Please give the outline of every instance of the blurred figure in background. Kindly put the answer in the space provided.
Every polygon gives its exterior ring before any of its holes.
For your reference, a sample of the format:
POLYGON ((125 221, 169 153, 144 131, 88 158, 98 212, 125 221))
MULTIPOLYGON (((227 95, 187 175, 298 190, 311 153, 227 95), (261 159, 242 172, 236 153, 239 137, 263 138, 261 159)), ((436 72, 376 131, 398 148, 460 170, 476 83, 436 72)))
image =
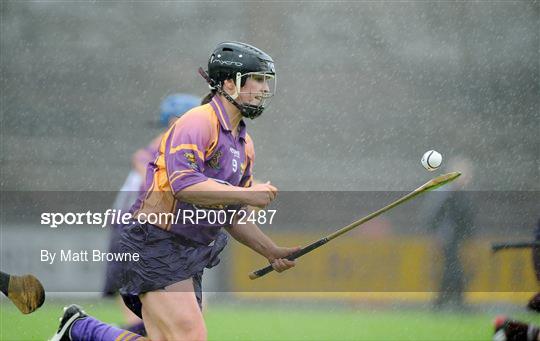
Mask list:
MULTIPOLYGON (((163 132, 151 141, 147 147, 139 149, 133 154, 132 161, 132 169, 128 175, 115 200, 112 208, 127 214, 136 200, 140 192, 143 188, 143 180, 145 177, 147 164, 155 159, 158 153, 158 148, 164 131, 179 117, 191 109, 199 105, 201 99, 193 95, 177 93, 168 96, 160 103, 160 112, 159 125, 163 132)), ((117 282, 119 270, 117 262, 107 262, 106 275, 103 293, 105 297, 113 297, 117 295, 119 286, 117 282)), ((146 333, 142 320, 127 308, 120 298, 119 303, 122 308, 123 313, 126 324, 125 329, 144 336, 146 333)), ((118 240, 120 232, 121 225, 112 225, 111 230, 109 252, 119 252, 118 240)))
POLYGON ((433 200, 429 203, 430 207, 428 215, 428 227, 436 232, 436 237, 442 252, 442 276, 437 297, 434 303, 434 309, 464 309, 463 293, 466 286, 463 264, 460 258, 460 251, 467 240, 471 238, 473 231, 474 209, 470 197, 463 191, 470 182, 473 175, 473 168, 471 162, 462 156, 450 160, 447 167, 448 171, 458 171, 462 173, 460 177, 443 190, 437 191, 432 195, 427 197, 433 200))

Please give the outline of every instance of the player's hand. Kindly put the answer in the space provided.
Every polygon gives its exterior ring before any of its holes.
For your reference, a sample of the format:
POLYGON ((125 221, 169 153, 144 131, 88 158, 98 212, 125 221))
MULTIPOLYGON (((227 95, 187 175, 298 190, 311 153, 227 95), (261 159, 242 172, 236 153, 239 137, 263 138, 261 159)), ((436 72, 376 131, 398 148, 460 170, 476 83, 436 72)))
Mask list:
POLYGON ((246 189, 248 195, 247 197, 246 204, 252 206, 262 208, 266 207, 268 205, 276 198, 278 189, 274 186, 270 184, 270 180, 269 182, 254 185, 246 189))
POLYGON ((295 252, 301 249, 301 247, 291 247, 293 248, 285 247, 276 247, 273 251, 272 255, 268 259, 270 263, 276 272, 282 272, 291 268, 296 265, 296 260, 289 260, 285 258, 295 252))

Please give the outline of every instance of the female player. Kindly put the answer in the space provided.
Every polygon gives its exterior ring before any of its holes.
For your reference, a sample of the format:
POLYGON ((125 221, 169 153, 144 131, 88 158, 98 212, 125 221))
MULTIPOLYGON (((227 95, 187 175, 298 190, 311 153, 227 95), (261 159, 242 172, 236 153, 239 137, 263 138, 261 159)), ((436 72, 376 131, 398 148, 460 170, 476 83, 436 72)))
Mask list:
MULTIPOLYGON (((143 319, 149 338, 157 340, 206 340, 206 329, 200 308, 202 292, 201 285, 203 269, 215 266, 220 261, 217 257, 228 240, 222 230, 223 226, 236 239, 268 259, 276 271, 281 272, 294 266, 295 262, 284 258, 300 248, 279 247, 252 222, 240 222, 240 209, 250 211, 252 207, 265 208, 276 196, 278 189, 269 183, 252 184, 252 171, 254 159, 253 142, 247 133, 243 118, 255 118, 262 114, 275 90, 275 72, 273 60, 268 54, 251 45, 235 42, 225 42, 218 45, 209 59, 207 74, 199 70, 211 86, 211 93, 204 99, 207 103, 189 111, 174 123, 161 140, 158 157, 148 165, 146 176, 146 188, 132 209, 136 219, 123 228, 120 241, 122 252, 139 253, 140 262, 123 263, 121 294, 129 308, 143 319), (184 219, 186 213, 208 212, 214 209, 225 209, 233 224, 222 224, 205 219, 194 222, 184 219), (141 221, 152 216, 162 218, 149 224, 141 221)), ((64 315, 57 338, 67 335, 73 340, 84 339, 98 339, 97 335, 91 333, 104 325, 87 323, 82 327, 88 317, 73 307, 66 311, 71 317, 64 315)), ((104 339, 123 336, 115 331, 98 337, 104 339)))

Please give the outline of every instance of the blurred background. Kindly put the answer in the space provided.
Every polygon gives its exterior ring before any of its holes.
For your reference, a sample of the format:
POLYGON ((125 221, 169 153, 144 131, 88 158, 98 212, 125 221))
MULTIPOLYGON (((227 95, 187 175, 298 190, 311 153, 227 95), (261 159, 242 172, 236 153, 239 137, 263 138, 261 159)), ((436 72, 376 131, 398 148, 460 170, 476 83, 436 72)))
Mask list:
POLYGON ((290 208, 266 232, 284 244, 306 244, 382 206, 438 174, 425 171, 419 163, 423 153, 432 148, 443 154, 443 170, 461 170, 468 181, 450 190, 467 192, 456 197, 458 222, 438 219, 449 194, 442 191, 400 207, 332 246, 306 258, 294 272, 250 282, 246 273, 266 263, 232 241, 219 268, 212 271, 207 290, 233 293, 234 299, 282 301, 286 291, 310 304, 320 304, 321 292, 334 301, 356 302, 366 309, 394 303, 435 306, 440 289, 457 277, 466 287, 450 287, 449 292, 469 291, 464 297, 450 295, 451 305, 509 304, 506 309, 520 309, 538 288, 529 250, 507 251, 494 255, 488 250, 492 241, 531 240, 539 215, 540 45, 540 7, 538 2, 298 2, 32 2, 2 1, 0 7, 1 114, 2 270, 36 273, 50 290, 62 293, 85 291, 86 298, 96 297, 104 274, 102 266, 69 264, 47 267, 39 262, 39 249, 78 245, 88 248, 107 248, 108 229, 85 228, 53 230, 39 224, 38 213, 46 207, 51 211, 111 205, 131 166, 131 155, 162 131, 156 127, 160 102, 171 93, 183 92, 203 96, 209 91, 196 69, 205 65, 214 46, 224 40, 246 41, 268 52, 277 63, 277 94, 263 116, 247 123, 256 148, 255 178, 269 180, 285 193, 276 204, 280 209, 290 208), (48 193, 74 193, 74 200, 52 200, 48 193), (80 201, 86 192, 92 199, 80 201))
POLYGON ((265 116, 248 124, 257 148, 257 177, 271 180, 284 190, 405 190, 428 175, 417 165, 424 151, 435 148, 446 158, 460 153, 473 159, 479 175, 473 187, 484 190, 539 190, 538 176, 539 78, 539 3, 525 2, 436 3, 270 3, 148 2, 142 3, 2 2, 2 156, 3 190, 116 190, 129 168, 130 155, 157 134, 145 125, 155 118, 160 99, 174 91, 203 95, 208 91, 196 68, 206 65, 210 52, 217 43, 229 39, 249 42, 261 47, 275 58, 278 75, 278 92, 265 116))

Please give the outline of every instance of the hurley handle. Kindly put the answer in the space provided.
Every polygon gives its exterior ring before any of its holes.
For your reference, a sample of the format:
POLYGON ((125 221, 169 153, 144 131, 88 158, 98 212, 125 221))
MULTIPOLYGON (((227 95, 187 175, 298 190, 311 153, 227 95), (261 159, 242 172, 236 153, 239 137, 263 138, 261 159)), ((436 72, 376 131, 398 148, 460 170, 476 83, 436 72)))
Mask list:
MULTIPOLYGON (((328 238, 323 238, 317 241, 316 241, 309 245, 297 251, 286 257, 286 259, 290 260, 294 260, 304 255, 325 244, 328 242, 328 238)), ((253 280, 263 276, 273 271, 272 264, 265 267, 255 271, 248 275, 251 280, 253 280)))

